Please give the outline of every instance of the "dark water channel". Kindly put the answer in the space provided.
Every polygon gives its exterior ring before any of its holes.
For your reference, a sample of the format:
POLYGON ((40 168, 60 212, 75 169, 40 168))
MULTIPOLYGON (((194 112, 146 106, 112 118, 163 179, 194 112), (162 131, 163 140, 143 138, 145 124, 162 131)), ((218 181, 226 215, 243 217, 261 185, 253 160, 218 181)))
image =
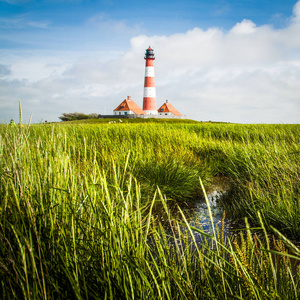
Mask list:
MULTIPOLYGON (((171 216, 171 223, 168 219, 167 215, 162 207, 160 208, 155 207, 154 213, 157 218, 157 221, 161 223, 165 231, 171 235, 175 234, 174 233, 173 221, 177 221, 184 224, 184 221, 182 215, 178 209, 178 205, 184 214, 189 225, 198 228, 208 234, 213 235, 212 223, 209 215, 209 211, 204 196, 196 199, 179 202, 168 200, 166 202, 168 208, 171 216)), ((222 199, 230 188, 230 184, 227 177, 216 177, 210 184, 206 191, 213 219, 213 223, 216 230, 218 228, 221 234, 221 229, 222 219, 224 216, 224 225, 223 230, 224 236, 229 236, 234 228, 232 219, 226 215, 220 203, 222 199)), ((194 236, 197 243, 203 242, 203 235, 195 231, 194 232, 194 236)), ((186 226, 182 225, 179 229, 183 230, 186 226)))

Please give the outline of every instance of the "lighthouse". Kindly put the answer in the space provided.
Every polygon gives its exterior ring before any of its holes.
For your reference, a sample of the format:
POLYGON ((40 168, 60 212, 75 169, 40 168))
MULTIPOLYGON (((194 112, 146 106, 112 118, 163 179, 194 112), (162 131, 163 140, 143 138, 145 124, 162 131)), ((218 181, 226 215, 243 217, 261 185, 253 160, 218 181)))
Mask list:
POLYGON ((119 106, 113 111, 113 116, 121 116, 125 118, 131 117, 143 118, 147 118, 151 115, 153 115, 153 118, 183 118, 184 116, 178 111, 174 107, 168 100, 157 110, 156 103, 156 92, 155 85, 154 66, 154 62, 155 58, 153 49, 149 46, 146 50, 144 59, 146 60, 144 84, 143 106, 143 110, 131 99, 131 96, 127 96, 127 99, 123 100, 119 106))
POLYGON ((145 57, 144 57, 146 61, 145 70, 144 90, 143 101, 143 109, 146 114, 153 114, 157 115, 158 114, 156 104, 156 92, 155 85, 154 66, 154 62, 155 58, 153 48, 152 50, 150 46, 146 50, 145 57))

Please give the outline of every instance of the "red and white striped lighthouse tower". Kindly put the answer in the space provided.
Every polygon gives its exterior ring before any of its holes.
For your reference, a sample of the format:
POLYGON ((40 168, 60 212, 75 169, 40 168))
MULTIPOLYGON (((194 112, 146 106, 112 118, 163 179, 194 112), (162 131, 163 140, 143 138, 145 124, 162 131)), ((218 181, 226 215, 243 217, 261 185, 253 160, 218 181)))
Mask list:
POLYGON ((145 57, 144 57, 146 61, 145 72, 144 90, 143 103, 143 109, 146 114, 158 114, 156 104, 156 91, 155 87, 154 66, 154 60, 155 60, 153 48, 152 50, 150 46, 146 50, 145 57))

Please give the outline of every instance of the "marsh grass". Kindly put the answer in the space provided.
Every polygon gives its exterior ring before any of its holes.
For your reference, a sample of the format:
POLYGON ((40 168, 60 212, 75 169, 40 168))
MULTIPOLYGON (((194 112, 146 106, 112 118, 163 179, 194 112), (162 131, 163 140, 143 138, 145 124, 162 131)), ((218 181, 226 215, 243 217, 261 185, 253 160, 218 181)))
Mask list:
POLYGON ((178 200, 186 200, 189 198, 195 198, 200 192, 197 179, 204 172, 203 168, 201 171, 193 166, 187 166, 173 158, 174 159, 164 159, 157 161, 141 161, 140 165, 137 167, 139 171, 137 175, 141 182, 144 182, 143 186, 143 190, 153 193, 158 186, 160 187, 161 191, 169 197, 178 200))
POLYGON ((6 299, 235 299, 299 299, 299 249, 286 235, 293 237, 299 234, 297 224, 299 193, 299 126, 266 126, 170 124, 119 124, 115 126, 101 125, 27 125, 14 127, 0 126, 0 258, 1 298, 6 299), (191 194, 195 191, 204 193, 211 177, 224 174, 236 183, 231 200, 227 205, 245 225, 244 230, 229 239, 216 229, 210 235, 201 229, 190 226, 183 213, 180 223, 174 219, 168 205, 169 199, 175 202, 176 196, 187 201, 191 194), (170 230, 166 231, 157 218, 154 208, 159 203, 170 225, 170 230), (195 233, 203 235, 204 243, 198 244, 195 240, 195 233), (171 237, 174 243, 168 243, 171 237))

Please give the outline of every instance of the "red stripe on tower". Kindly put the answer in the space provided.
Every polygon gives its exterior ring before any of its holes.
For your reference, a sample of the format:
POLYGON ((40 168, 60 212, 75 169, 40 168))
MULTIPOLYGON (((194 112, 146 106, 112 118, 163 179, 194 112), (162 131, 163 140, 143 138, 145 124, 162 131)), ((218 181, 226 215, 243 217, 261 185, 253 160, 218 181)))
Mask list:
POLYGON ((155 86, 154 65, 154 60, 155 60, 153 48, 152 50, 150 46, 146 50, 145 57, 144 57, 146 61, 145 72, 144 90, 143 103, 143 110, 144 110, 146 114, 158 114, 156 104, 156 91, 155 86))

